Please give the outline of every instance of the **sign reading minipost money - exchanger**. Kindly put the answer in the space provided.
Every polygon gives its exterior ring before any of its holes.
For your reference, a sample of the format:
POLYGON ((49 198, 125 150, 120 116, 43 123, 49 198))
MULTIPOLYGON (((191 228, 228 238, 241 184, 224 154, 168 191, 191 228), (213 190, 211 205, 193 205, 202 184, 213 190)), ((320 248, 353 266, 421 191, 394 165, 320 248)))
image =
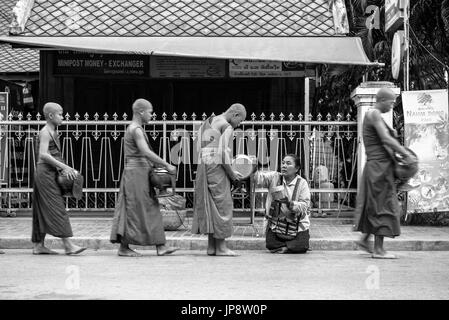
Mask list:
POLYGON ((67 51, 58 51, 55 56, 54 63, 54 74, 59 75, 108 75, 131 76, 148 76, 149 70, 149 57, 142 55, 101 54, 82 53, 67 51))

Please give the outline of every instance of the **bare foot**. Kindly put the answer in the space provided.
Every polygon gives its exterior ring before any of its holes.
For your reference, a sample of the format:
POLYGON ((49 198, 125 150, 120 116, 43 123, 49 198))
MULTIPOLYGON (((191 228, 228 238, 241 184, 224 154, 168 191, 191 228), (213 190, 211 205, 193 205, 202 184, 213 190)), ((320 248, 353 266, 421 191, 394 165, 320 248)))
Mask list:
POLYGON ((229 249, 227 249, 222 251, 220 250, 216 250, 216 256, 238 256, 238 254, 237 254, 233 251, 229 249))
POLYGON ((215 239, 215 245, 216 243, 215 250, 216 256, 238 256, 237 254, 228 248, 226 243, 225 239, 215 239))
POLYGON ((180 248, 174 247, 167 247, 163 245, 157 247, 157 255, 160 256, 167 255, 172 253, 178 250, 180 248))
POLYGON ((216 251, 215 246, 216 248, 216 243, 215 239, 214 239, 212 234, 209 234, 208 237, 208 242, 207 255, 213 256, 216 255, 216 251))
POLYGON ((73 245, 69 248, 70 249, 66 248, 65 253, 67 255, 73 255, 78 254, 86 250, 88 248, 84 247, 80 247, 75 245, 73 245))
POLYGON ((207 251, 207 255, 214 256, 216 255, 215 243, 211 243, 209 240, 207 251))
POLYGON ((55 251, 51 250, 44 246, 37 246, 33 248, 33 254, 37 255, 40 254, 54 255, 58 255, 59 253, 55 251))
POLYGON ((286 247, 282 247, 277 249, 271 250, 269 251, 272 253, 284 254, 288 252, 288 248, 286 247))
POLYGON ((129 248, 123 249, 124 248, 120 248, 118 251, 118 255, 120 256, 133 257, 140 257, 143 255, 129 248))
POLYGON ((385 251, 381 253, 374 253, 372 254, 372 258, 377 259, 396 259, 398 258, 394 255, 385 251))
POLYGON ((354 242, 356 243, 356 244, 359 248, 360 249, 368 253, 373 253, 373 251, 369 246, 369 245, 368 241, 359 240, 354 242))

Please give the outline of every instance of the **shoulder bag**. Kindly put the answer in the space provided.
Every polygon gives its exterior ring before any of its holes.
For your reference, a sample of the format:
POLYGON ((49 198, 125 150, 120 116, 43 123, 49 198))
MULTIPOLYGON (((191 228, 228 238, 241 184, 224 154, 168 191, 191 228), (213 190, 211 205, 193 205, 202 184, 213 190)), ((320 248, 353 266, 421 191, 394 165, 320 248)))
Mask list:
MULTIPOLYGON (((297 235, 299 228, 299 224, 300 218, 296 217, 294 220, 290 219, 283 215, 281 215, 281 203, 273 201, 270 208, 270 212, 268 218, 269 222, 268 227, 274 232, 278 238, 285 240, 293 240, 297 235)), ((295 196, 300 183, 300 179, 297 179, 293 193, 295 196)))

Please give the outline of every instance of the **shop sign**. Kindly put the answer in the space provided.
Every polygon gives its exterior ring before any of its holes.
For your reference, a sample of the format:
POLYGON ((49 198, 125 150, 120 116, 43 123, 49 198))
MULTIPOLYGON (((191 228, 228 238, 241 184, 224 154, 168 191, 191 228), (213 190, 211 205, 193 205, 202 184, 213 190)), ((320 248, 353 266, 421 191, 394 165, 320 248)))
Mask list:
POLYGON ((419 168, 418 173, 408 182, 414 189, 408 192, 407 211, 412 212, 446 211, 449 210, 449 133, 448 110, 448 94, 447 90, 428 90, 426 91, 408 91, 402 92, 402 98, 404 114, 405 141, 405 145, 414 151, 417 155, 419 159, 419 168))
POLYGON ((142 55, 105 54, 96 54, 79 52, 63 51, 58 51, 55 56, 54 63, 54 75, 100 75, 123 76, 148 76, 148 56, 142 55))
POLYGON ((315 76, 315 70, 306 70, 305 65, 306 64, 294 62, 283 62, 263 60, 245 60, 233 59, 229 61, 229 77, 244 77, 248 78, 267 77, 296 77, 315 76))
POLYGON ((403 26, 404 20, 404 11, 405 5, 407 0, 385 0, 385 32, 391 31, 393 32, 399 29, 403 26))
POLYGON ((225 60, 196 58, 169 57, 167 56, 152 56, 150 60, 150 76, 156 78, 225 78, 225 60))

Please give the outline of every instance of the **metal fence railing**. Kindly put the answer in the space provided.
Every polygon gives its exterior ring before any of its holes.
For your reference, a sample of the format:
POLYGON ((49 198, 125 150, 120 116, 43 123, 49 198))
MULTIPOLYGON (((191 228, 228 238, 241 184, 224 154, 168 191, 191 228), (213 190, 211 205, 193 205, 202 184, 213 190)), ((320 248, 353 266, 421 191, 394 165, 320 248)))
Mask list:
MULTIPOLYGON (((308 179, 312 193, 313 211, 342 210, 354 210, 355 195, 357 188, 357 122, 348 116, 311 116, 274 114, 257 116, 253 114, 234 133, 234 154, 242 153, 257 156, 259 171, 279 170, 281 160, 285 154, 294 153, 300 156, 302 160, 301 175, 308 179)), ((79 200, 66 198, 67 209, 88 211, 103 210, 110 210, 114 208, 123 168, 123 139, 125 130, 131 119, 125 114, 119 119, 118 115, 81 115, 76 114, 72 117, 66 113, 64 122, 58 129, 64 157, 69 165, 74 167, 84 175, 84 196, 79 200)), ((25 118, 20 114, 16 119, 11 115, 5 120, 0 122, 0 160, 1 208, 9 210, 30 209, 34 170, 37 159, 36 148, 36 137, 45 122, 38 113, 33 119, 29 114, 25 118)), ((196 132, 206 115, 198 117, 194 114, 189 117, 185 114, 179 117, 175 113, 170 118, 165 114, 159 119, 153 114, 153 122, 144 126, 155 152, 178 167, 177 180, 177 191, 186 197, 188 207, 192 206, 197 154, 196 149, 197 139, 196 132)), ((255 211, 264 209, 264 195, 261 187, 256 180, 256 192, 255 211)), ((247 210, 251 205, 249 196, 243 195, 235 199, 236 210, 247 210)))

